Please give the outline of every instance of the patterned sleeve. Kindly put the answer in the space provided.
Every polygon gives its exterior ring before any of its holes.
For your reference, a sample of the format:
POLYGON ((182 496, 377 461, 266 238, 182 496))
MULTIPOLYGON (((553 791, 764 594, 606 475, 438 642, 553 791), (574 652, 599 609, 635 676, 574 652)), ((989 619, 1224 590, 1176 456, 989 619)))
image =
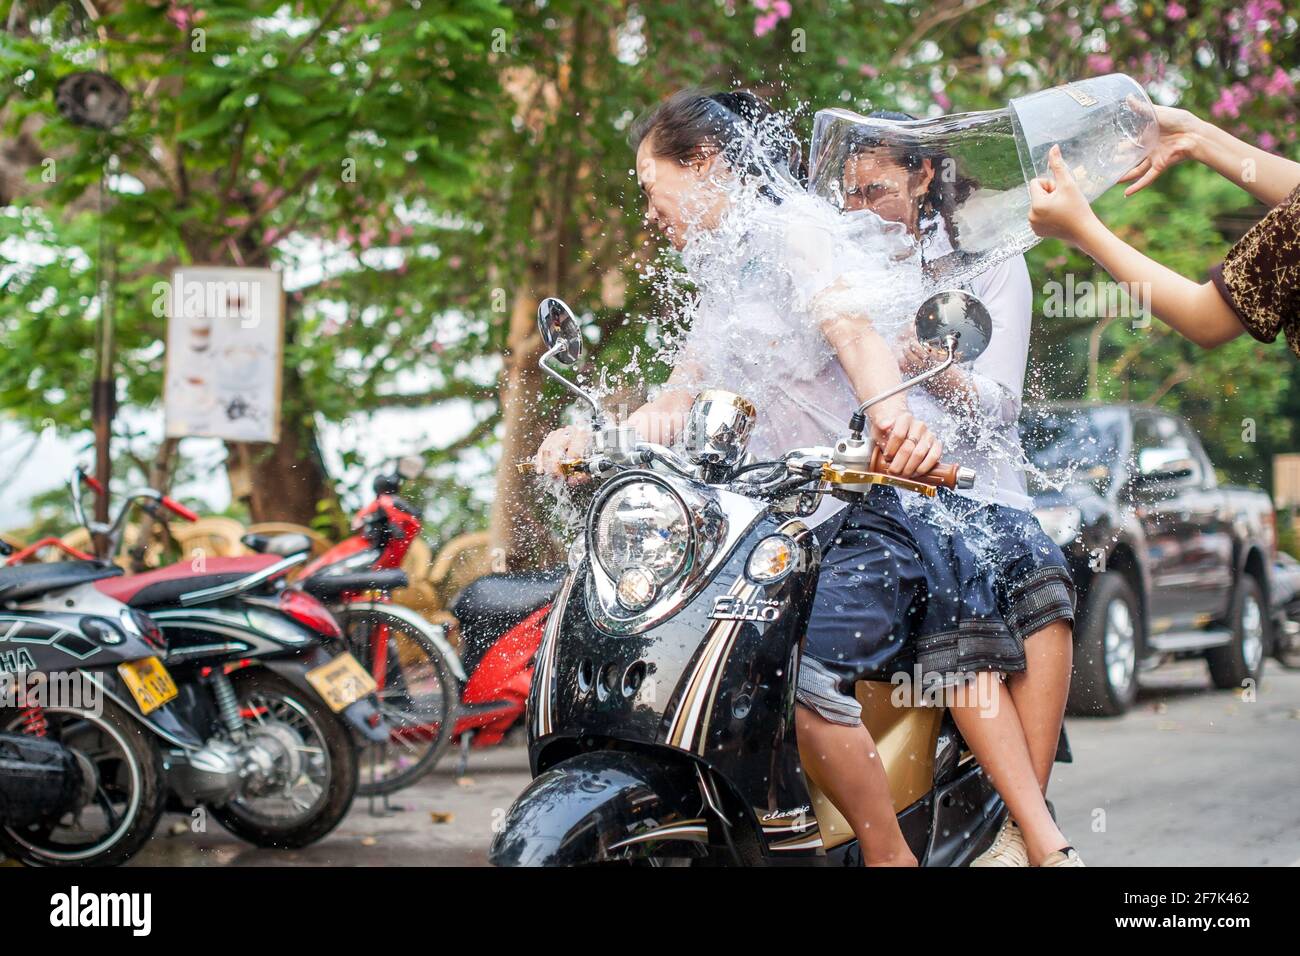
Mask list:
POLYGON ((1222 263, 1211 268, 1210 276, 1216 287, 1251 335, 1263 342, 1274 342, 1280 332, 1284 334, 1293 352, 1300 356, 1300 186, 1232 246, 1222 263))

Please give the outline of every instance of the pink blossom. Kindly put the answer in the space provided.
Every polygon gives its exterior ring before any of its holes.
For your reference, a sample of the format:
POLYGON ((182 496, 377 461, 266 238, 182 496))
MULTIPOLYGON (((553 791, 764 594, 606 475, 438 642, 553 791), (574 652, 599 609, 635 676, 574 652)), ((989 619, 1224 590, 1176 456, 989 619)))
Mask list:
POLYGON ((871 64, 862 64, 859 68, 860 74, 874 80, 879 76, 879 70, 871 64))
POLYGON ((1165 13, 1168 20, 1172 22, 1176 22, 1185 19, 1188 11, 1175 0, 1167 5, 1165 13))
POLYGON ((947 110, 951 108, 952 102, 950 98, 941 90, 934 92, 934 98, 936 102, 942 109, 947 110))
POLYGON ((1267 131, 1259 133, 1257 140, 1257 146, 1266 151, 1272 151, 1277 145, 1277 138, 1267 131))
POLYGON ((1242 84, 1238 83, 1225 88, 1211 108, 1211 114, 1217 118, 1239 118, 1242 107, 1252 98, 1252 93, 1242 84))
POLYGON ((1284 69, 1278 67, 1263 89, 1266 94, 1272 96, 1289 96, 1294 92, 1295 88, 1293 81, 1284 69))
POLYGON ((773 30, 780 21, 780 17, 774 13, 769 13, 756 18, 754 25, 754 36, 761 37, 773 30))
POLYGON ((1088 71, 1095 74, 1102 74, 1111 72, 1113 68, 1113 61, 1112 57, 1106 54, 1096 53, 1088 55, 1086 63, 1088 71))
POLYGON ((188 32, 190 25, 194 18, 194 13, 191 7, 185 6, 176 6, 172 5, 164 16, 171 22, 182 32, 188 32))
POLYGON ((1116 19, 1123 15, 1123 11, 1118 4, 1109 4, 1104 6, 1101 12, 1103 17, 1107 19, 1116 19))
POLYGON ((782 18, 789 18, 792 14, 792 8, 788 0, 775 0, 772 9, 782 18))

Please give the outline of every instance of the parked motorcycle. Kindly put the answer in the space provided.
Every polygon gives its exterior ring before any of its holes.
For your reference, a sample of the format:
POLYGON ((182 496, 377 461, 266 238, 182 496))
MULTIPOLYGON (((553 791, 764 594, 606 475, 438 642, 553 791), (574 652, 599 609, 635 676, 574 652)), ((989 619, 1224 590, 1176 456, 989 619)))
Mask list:
POLYGON ((353 653, 365 663, 378 686, 382 709, 393 730, 391 743, 377 760, 363 768, 362 794, 387 794, 410 785, 434 767, 450 743, 460 742, 460 775, 465 772, 470 747, 494 746, 522 718, 547 610, 564 576, 556 571, 493 573, 478 578, 456 596, 449 609, 458 623, 459 653, 444 629, 391 602, 391 592, 408 584, 400 566, 421 529, 420 509, 399 495, 403 481, 414 479, 424 470, 420 458, 405 457, 374 479, 375 499, 357 514, 353 536, 339 543, 302 570, 298 580, 302 587, 328 603, 344 630, 353 653))
MULTIPOLYGON (((169 755, 167 778, 177 809, 204 805, 228 831, 260 847, 301 847, 321 839, 344 818, 358 789, 358 754, 353 734, 363 741, 383 741, 389 737, 368 675, 344 647, 338 625, 318 599, 284 583, 288 571, 306 561, 310 542, 304 535, 285 535, 267 548, 274 553, 228 558, 206 556, 139 574, 98 578, 93 585, 101 594, 148 614, 167 637, 166 664, 178 687, 175 706, 204 742, 201 751, 169 755)), ((198 516, 159 492, 145 488, 128 495, 115 521, 106 528, 87 522, 81 503, 81 484, 96 483, 77 468, 71 483, 74 512, 106 554, 116 553, 128 512, 137 502, 162 520, 161 508, 190 521, 198 516)))
POLYGON ((202 753, 203 743, 184 718, 177 701, 178 689, 163 660, 167 649, 163 634, 144 612, 126 607, 94 586, 122 574, 119 568, 92 562, 62 562, 0 567, 0 676, 4 689, 0 705, 0 853, 30 865, 61 866, 115 865, 130 859, 152 835, 166 801, 165 766, 202 753))
POLYGON ((353 535, 334 546, 302 569, 296 581, 301 588, 327 604, 340 624, 349 649, 364 666, 376 686, 380 710, 391 731, 385 743, 368 748, 359 792, 365 796, 390 794, 415 782, 431 769, 451 742, 465 672, 445 630, 392 600, 392 592, 410 583, 400 566, 421 529, 420 509, 399 496, 402 480, 417 477, 423 470, 423 460, 408 456, 374 480, 375 499, 357 513, 353 535))
MULTIPOLYGON (((547 621, 528 710, 529 756, 535 779, 511 807, 491 847, 495 865, 650 864, 856 863, 862 858, 850 828, 800 762, 794 723, 795 678, 822 550, 806 521, 824 493, 853 502, 880 484, 932 496, 936 486, 970 487, 971 471, 946 464, 916 482, 887 475, 865 431, 869 406, 938 374, 959 359, 974 360, 989 343, 990 315, 979 299, 958 291, 933 296, 917 315, 918 339, 947 347, 944 363, 861 405, 835 447, 793 449, 774 461, 745 460, 755 409, 741 397, 717 389, 697 395, 684 431, 685 455, 639 439, 632 429, 609 422, 596 401, 550 366, 577 362, 582 341, 574 315, 560 299, 544 300, 537 319, 547 346, 541 368, 589 404, 595 415, 593 452, 563 467, 602 481, 589 508, 582 557, 566 579, 547 621)), ((861 682, 857 696, 887 772, 901 830, 923 866, 965 865, 988 844, 1005 808, 943 707, 896 705, 889 684, 861 682)))

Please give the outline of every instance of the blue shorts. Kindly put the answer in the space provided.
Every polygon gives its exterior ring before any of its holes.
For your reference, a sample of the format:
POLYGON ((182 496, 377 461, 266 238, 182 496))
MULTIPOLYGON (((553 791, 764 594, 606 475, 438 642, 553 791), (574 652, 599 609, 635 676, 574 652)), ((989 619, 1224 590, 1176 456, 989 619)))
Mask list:
POLYGON ((985 670, 1024 670, 1023 646, 1001 620, 991 574, 956 535, 925 519, 924 509, 913 515, 904 510, 894 489, 878 486, 862 501, 853 504, 817 529, 824 555, 803 649, 803 656, 817 662, 818 667, 801 669, 795 698, 831 721, 849 724, 855 683, 860 680, 890 681, 898 673, 941 671, 946 676, 985 670))
POLYGON ((999 504, 984 503, 941 489, 937 503, 950 514, 958 518, 965 529, 963 537, 967 546, 979 556, 982 562, 995 568, 994 588, 1000 614, 1012 631, 1022 641, 1055 621, 1074 622, 1076 595, 1073 580, 1065 557, 1059 546, 1044 532, 1039 522, 1031 513, 999 504))

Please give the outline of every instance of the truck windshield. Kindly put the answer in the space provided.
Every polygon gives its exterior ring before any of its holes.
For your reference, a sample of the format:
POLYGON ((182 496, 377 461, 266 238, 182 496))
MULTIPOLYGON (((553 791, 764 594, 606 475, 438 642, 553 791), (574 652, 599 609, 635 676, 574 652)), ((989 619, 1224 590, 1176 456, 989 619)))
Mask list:
POLYGON ((1038 468, 1046 472, 1082 469, 1086 471, 1100 466, 1110 470, 1117 464, 1123 448, 1125 413, 1117 409, 1095 408, 1041 408, 1026 410, 1021 422, 1022 444, 1030 461, 1038 468))

